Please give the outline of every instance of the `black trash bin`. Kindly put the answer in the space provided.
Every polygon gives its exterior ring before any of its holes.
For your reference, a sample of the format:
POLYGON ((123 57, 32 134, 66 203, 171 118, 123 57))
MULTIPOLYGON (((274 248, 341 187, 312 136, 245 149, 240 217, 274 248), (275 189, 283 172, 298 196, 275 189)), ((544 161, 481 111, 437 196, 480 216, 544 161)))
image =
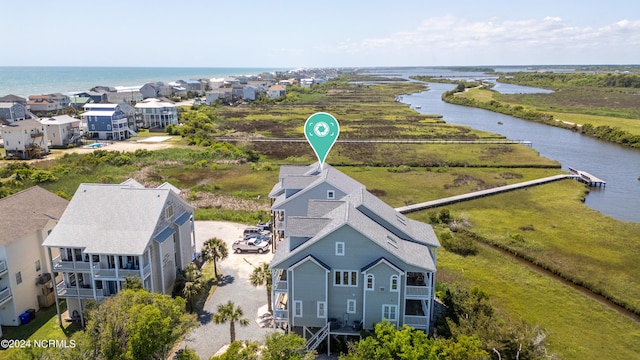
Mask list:
POLYGON ((25 312, 29 314, 29 318, 30 320, 34 320, 35 318, 36 310, 34 309, 27 309, 29 310, 25 310, 27 311, 25 312))

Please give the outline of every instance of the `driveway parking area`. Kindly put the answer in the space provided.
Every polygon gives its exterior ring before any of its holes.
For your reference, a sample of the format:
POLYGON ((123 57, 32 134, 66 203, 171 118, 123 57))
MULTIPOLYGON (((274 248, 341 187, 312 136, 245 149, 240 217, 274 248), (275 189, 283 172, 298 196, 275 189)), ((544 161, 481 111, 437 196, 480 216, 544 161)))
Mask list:
POLYGON ((214 324, 213 315, 217 310, 217 306, 230 300, 243 309, 244 316, 251 321, 247 327, 241 327, 236 324, 236 340, 242 340, 263 341, 266 334, 277 330, 265 325, 271 320, 266 312, 267 298, 266 290, 264 286, 257 288, 252 286, 248 280, 254 266, 258 266, 262 262, 269 263, 274 255, 269 251, 263 254, 249 253, 236 254, 231 251, 231 246, 234 241, 242 238, 242 232, 246 225, 227 222, 209 221, 195 221, 196 250, 200 251, 204 242, 209 238, 216 237, 224 240, 227 244, 229 252, 228 258, 218 263, 218 270, 222 273, 223 279, 213 294, 206 302, 202 313, 198 314, 200 326, 187 335, 181 344, 179 348, 187 347, 194 350, 201 359, 208 359, 229 342, 229 324, 214 324))

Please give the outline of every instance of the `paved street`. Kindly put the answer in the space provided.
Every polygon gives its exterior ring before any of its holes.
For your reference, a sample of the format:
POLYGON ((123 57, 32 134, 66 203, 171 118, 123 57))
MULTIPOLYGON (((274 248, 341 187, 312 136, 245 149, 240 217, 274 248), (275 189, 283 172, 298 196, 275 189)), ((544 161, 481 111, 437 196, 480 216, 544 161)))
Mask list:
POLYGON ((263 341, 266 333, 278 330, 267 327, 261 327, 258 323, 261 309, 263 314, 266 310, 267 296, 265 287, 255 288, 247 281, 254 267, 263 262, 270 262, 273 255, 269 252, 264 254, 236 254, 231 251, 231 246, 234 241, 241 238, 245 225, 226 222, 202 221, 196 221, 195 229, 197 250, 201 250, 203 242, 212 237, 218 237, 227 243, 229 251, 229 257, 218 264, 218 268, 225 278, 205 304, 203 311, 199 316, 200 326, 187 335, 180 346, 195 350, 201 359, 207 359, 229 342, 229 324, 214 324, 213 315, 217 310, 217 306, 230 300, 243 309, 244 316, 250 320, 249 327, 239 327, 236 323, 236 340, 244 340, 263 341))

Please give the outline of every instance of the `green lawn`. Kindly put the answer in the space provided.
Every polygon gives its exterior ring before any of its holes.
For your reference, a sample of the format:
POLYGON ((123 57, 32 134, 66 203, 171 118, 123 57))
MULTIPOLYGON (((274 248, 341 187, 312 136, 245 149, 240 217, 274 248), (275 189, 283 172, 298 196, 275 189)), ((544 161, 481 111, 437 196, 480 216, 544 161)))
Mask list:
POLYGON ((579 360, 600 358, 628 360, 640 357, 640 323, 621 314, 561 283, 537 272, 493 250, 481 248, 478 255, 464 257, 441 250, 438 254, 438 278, 448 281, 457 281, 469 287, 477 286, 489 293, 493 304, 503 312, 507 313, 512 317, 521 318, 530 324, 542 327, 547 333, 548 350, 566 360, 573 359, 579 360))
MULTIPOLYGON (((34 340, 40 341, 45 340, 61 340, 65 339, 79 329, 79 327, 69 322, 63 322, 61 327, 58 321, 56 306, 54 305, 46 309, 42 309, 36 313, 36 318, 27 324, 15 327, 9 326, 2 326, 3 335, 2 339, 14 339, 29 340, 33 343, 34 340)), ((18 349, 6 349, 0 348, 0 359, 10 359, 15 357, 19 358, 29 352, 28 350, 18 349)), ((61 303, 61 311, 66 311, 66 305, 63 300, 61 303)))

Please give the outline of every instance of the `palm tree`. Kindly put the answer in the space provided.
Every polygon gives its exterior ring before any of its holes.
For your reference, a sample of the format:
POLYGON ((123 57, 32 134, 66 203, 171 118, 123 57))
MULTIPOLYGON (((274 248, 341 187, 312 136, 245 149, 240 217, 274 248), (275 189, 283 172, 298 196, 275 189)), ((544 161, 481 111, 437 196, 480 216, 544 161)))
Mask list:
POLYGON ((187 303, 189 304, 190 312, 193 312, 194 308, 194 303, 197 298, 200 294, 204 287, 204 283, 203 278, 201 272, 197 268, 195 264, 189 264, 186 269, 184 273, 184 287, 182 292, 187 303))
POLYGON ((217 261, 222 260, 228 257, 228 249, 226 244, 223 240, 213 237, 204 242, 202 252, 203 261, 212 260, 214 265, 214 275, 217 279, 218 274, 217 269, 217 261))
POLYGON ((268 310, 271 314, 272 310, 272 302, 271 298, 272 294, 272 272, 269 268, 269 265, 266 263, 262 263, 257 267, 255 267, 249 279, 251 284, 255 287, 266 285, 268 305, 268 310))
POLYGON ((213 316, 214 322, 217 324, 223 324, 229 321, 230 327, 230 342, 235 341, 235 323, 238 322, 242 326, 247 326, 249 323, 249 319, 243 317, 243 310, 239 307, 235 307, 235 304, 229 300, 226 304, 222 304, 218 306, 218 310, 213 316))

